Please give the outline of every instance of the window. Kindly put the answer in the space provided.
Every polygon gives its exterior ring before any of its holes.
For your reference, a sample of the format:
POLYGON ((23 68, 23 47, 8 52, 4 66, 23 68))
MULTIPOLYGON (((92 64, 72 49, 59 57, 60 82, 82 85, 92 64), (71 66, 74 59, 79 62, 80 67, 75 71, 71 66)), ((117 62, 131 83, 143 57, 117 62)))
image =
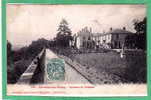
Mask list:
POLYGON ((87 42, 83 41, 83 47, 86 47, 86 43, 87 42))
POLYGON ((104 43, 107 41, 103 40, 103 44, 104 43))
POLYGON ((114 48, 117 48, 117 41, 115 41, 114 44, 114 48))
POLYGON ((119 38, 119 34, 117 34, 116 36, 117 40, 119 38))
POLYGON ((110 35, 108 35, 108 40, 110 40, 110 35))
POLYGON ((106 35, 106 39, 105 40, 109 39, 108 38, 108 35, 106 35))
POLYGON ((121 44, 119 40, 119 48, 121 48, 121 44))

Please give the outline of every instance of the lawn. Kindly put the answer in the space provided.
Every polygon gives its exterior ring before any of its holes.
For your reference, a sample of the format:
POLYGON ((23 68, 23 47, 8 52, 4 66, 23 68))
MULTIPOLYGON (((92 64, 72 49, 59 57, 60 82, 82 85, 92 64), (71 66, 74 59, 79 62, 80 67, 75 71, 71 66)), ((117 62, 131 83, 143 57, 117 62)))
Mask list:
MULTIPOLYGON (((84 70, 85 71, 89 73, 92 80, 99 79, 99 81, 102 81, 105 83, 145 83, 146 81, 146 54, 142 51, 126 51, 126 57, 124 58, 120 58, 120 54, 119 53, 110 51, 111 52, 101 53, 92 53, 74 54, 70 55, 69 58, 76 61, 85 67, 84 70), (92 77, 91 75, 92 73, 92 77)), ((98 82, 100 83, 102 82, 98 82)))

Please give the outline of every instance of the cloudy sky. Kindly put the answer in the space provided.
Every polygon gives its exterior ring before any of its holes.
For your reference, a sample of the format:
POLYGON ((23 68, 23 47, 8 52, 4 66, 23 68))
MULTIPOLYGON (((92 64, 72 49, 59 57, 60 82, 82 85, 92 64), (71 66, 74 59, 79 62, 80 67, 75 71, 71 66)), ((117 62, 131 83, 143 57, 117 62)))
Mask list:
POLYGON ((92 31, 96 33, 97 32, 101 33, 103 31, 107 32, 111 26, 113 29, 117 28, 121 28, 125 26, 127 30, 132 31, 134 31, 132 22, 135 18, 136 19, 142 20, 146 15, 146 7, 143 5, 18 5, 13 5, 9 4, 8 6, 7 4, 7 40, 8 40, 14 45, 21 45, 23 46, 28 45, 33 41, 31 40, 36 40, 39 38, 51 39, 56 35, 58 26, 60 22, 63 18, 67 20, 69 24, 70 29, 72 30, 73 34, 77 33, 80 29, 86 26, 91 27, 92 27, 92 31))

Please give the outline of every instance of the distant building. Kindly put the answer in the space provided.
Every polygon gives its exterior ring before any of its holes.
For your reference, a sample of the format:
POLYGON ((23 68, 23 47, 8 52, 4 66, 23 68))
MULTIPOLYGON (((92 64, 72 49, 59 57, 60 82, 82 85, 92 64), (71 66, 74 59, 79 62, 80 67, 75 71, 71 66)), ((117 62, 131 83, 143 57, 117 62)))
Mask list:
POLYGON ((116 49, 121 49, 122 47, 123 44, 124 46, 125 39, 128 35, 132 35, 133 33, 129 31, 128 32, 124 26, 123 29, 114 29, 110 28, 110 31, 105 34, 101 35, 100 39, 101 37, 101 41, 104 41, 100 43, 104 43, 107 44, 111 47, 109 48, 116 49))
POLYGON ((92 29, 90 28, 89 30, 88 27, 83 28, 81 31, 79 31, 75 37, 75 46, 78 48, 93 48, 93 46, 95 46, 93 39, 92 29))
POLYGON ((109 32, 105 33, 106 32, 102 33, 94 33, 92 32, 92 28, 84 27, 86 28, 84 28, 77 33, 74 37, 75 42, 74 44, 78 49, 83 48, 93 49, 98 48, 102 48, 100 47, 106 48, 117 49, 121 49, 123 44, 124 44, 126 36, 133 34, 133 33, 129 31, 128 32, 124 26, 123 29, 114 29, 110 28, 109 32))

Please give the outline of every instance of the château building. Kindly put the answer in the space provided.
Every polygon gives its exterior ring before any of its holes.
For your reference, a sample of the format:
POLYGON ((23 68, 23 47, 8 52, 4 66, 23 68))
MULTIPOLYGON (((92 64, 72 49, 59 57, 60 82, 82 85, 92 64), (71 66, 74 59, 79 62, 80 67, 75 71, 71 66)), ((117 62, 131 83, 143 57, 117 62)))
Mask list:
POLYGON ((131 32, 126 30, 126 28, 124 27, 121 29, 112 29, 111 27, 109 31, 105 33, 106 32, 102 33, 94 33, 92 32, 92 28, 84 27, 86 28, 84 28, 77 33, 74 37, 75 42, 74 44, 78 49, 83 48, 92 49, 99 48, 103 48, 101 47, 106 48, 117 49, 121 49, 124 44, 126 36, 134 34, 131 32))

